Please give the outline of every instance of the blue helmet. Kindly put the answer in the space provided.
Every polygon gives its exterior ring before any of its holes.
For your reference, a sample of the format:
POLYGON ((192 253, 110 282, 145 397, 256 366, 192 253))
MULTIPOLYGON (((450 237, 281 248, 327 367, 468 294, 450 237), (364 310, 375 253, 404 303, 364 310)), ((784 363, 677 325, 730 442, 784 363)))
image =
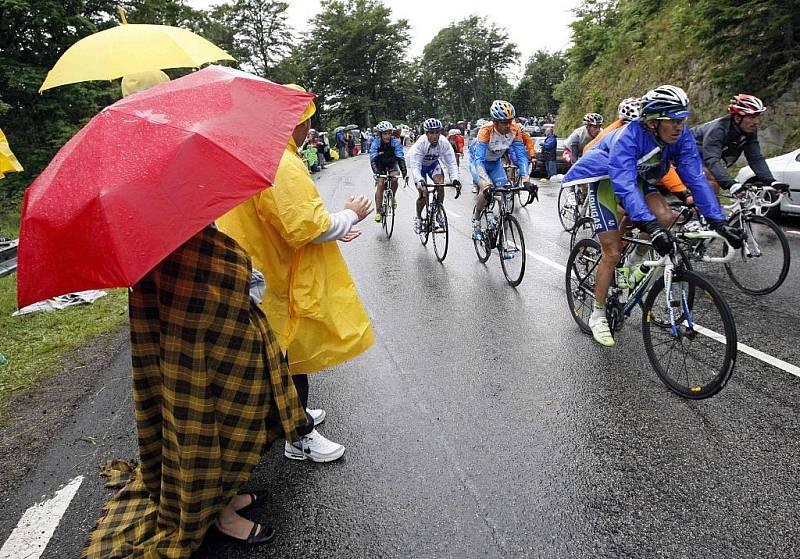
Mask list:
POLYGON ((640 111, 643 118, 648 119, 668 119, 687 118, 692 114, 688 109, 689 100, 684 90, 679 87, 671 85, 662 85, 648 92, 640 98, 640 111))
POLYGON ((442 129, 443 127, 441 121, 435 118, 429 118, 423 122, 423 127, 426 132, 437 129, 442 129))
POLYGON ((502 100, 496 100, 492 102, 490 109, 490 115, 493 120, 512 120, 515 116, 515 110, 513 106, 510 102, 502 100))

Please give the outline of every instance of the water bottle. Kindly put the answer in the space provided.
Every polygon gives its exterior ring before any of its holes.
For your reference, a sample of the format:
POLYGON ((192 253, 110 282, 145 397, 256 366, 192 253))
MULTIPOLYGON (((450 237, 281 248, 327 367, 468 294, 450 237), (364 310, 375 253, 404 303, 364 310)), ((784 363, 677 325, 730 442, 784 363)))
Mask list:
POLYGON ((497 222, 496 218, 493 213, 494 212, 488 211, 487 212, 486 217, 487 221, 487 225, 489 230, 492 231, 496 230, 497 226, 497 222))
POLYGON ((627 289, 631 287, 629 283, 630 268, 623 266, 619 266, 615 268, 615 282, 618 288, 623 289, 627 289))

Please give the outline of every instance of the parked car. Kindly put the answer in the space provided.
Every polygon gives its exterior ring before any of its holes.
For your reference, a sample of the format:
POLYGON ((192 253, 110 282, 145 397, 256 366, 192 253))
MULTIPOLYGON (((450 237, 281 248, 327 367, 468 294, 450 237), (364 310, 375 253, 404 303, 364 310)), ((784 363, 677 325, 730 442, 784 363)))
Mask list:
MULTIPOLYGON (((536 152, 536 164, 532 174, 533 176, 542 177, 546 176, 545 162, 541 160, 541 145, 546 137, 543 136, 538 136, 533 138, 536 152)), ((557 174, 565 174, 570 165, 564 159, 564 155, 565 139, 557 137, 556 162, 557 174)))
MULTIPOLYGON (((800 215, 800 148, 789 153, 768 159, 766 161, 773 175, 777 181, 783 182, 789 184, 792 198, 784 197, 780 205, 780 212, 796 215, 800 215)), ((737 182, 743 183, 754 176, 753 170, 748 166, 741 169, 735 178, 737 182)))

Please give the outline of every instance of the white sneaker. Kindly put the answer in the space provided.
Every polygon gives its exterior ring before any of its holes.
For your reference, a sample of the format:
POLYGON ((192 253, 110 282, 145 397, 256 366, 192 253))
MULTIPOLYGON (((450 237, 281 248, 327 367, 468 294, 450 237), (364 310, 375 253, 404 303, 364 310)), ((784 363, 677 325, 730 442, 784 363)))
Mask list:
POLYGON ((606 316, 594 317, 590 316, 588 324, 592 332, 593 339, 598 343, 606 347, 612 347, 615 345, 615 341, 611 332, 609 326, 606 316))
POLYGON ((302 437, 299 441, 292 443, 286 440, 284 453, 287 458, 295 460, 308 460, 321 463, 334 461, 340 458, 344 454, 345 450, 344 446, 327 439, 315 429, 312 432, 302 437))
POLYGON ((312 409, 306 408, 306 413, 312 417, 315 426, 319 425, 324 421, 326 417, 326 413, 324 409, 312 409))

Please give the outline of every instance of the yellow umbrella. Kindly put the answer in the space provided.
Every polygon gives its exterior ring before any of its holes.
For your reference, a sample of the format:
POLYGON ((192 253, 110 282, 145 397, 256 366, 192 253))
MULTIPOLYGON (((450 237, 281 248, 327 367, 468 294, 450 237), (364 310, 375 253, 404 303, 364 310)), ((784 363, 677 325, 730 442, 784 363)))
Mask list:
POLYGON ((236 60, 226 52, 207 40, 185 29, 161 25, 123 23, 119 26, 90 35, 71 46, 60 58, 47 76, 39 91, 67 84, 95 80, 113 80, 129 74, 136 74, 151 70, 184 67, 197 67, 209 62, 221 60, 236 60))
POLYGON ((4 178, 5 173, 14 172, 19 172, 23 171, 23 168, 11 150, 4 133, 0 129, 0 179, 4 178))

